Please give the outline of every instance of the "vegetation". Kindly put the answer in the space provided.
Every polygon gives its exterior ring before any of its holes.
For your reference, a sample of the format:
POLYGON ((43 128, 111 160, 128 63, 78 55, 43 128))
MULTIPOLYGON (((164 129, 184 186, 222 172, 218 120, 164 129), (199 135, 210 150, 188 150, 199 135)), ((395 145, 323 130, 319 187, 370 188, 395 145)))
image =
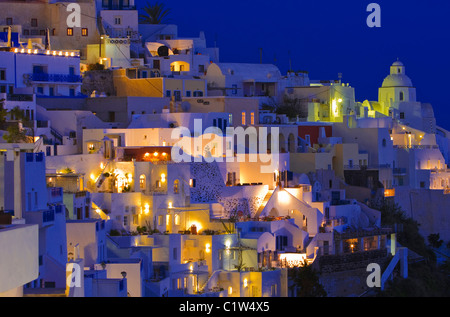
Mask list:
POLYGON ((397 239, 399 243, 423 257, 422 260, 408 265, 408 278, 405 279, 398 277, 388 284, 385 290, 379 294, 379 296, 394 297, 441 297, 450 295, 450 263, 448 260, 439 265, 436 260, 436 256, 434 248, 440 247, 443 243, 438 234, 432 234, 428 236, 428 244, 424 237, 419 232, 419 226, 421 225, 411 218, 406 216, 401 207, 396 204, 391 204, 383 202, 374 207, 381 211, 382 226, 392 226, 396 224, 401 229, 397 234, 397 239))
POLYGON ((34 131, 32 121, 27 118, 24 111, 17 106, 9 111, 3 108, 4 104, 4 98, 0 102, 0 130, 6 130, 7 134, 3 135, 3 139, 10 143, 34 143, 34 131), (8 115, 12 120, 20 121, 27 129, 20 128, 18 124, 7 125, 7 119, 8 115), (31 132, 31 136, 27 134, 31 132))
POLYGON ((144 13, 139 15, 140 21, 141 23, 146 24, 161 24, 169 22, 166 18, 169 13, 170 13, 170 9, 165 9, 164 4, 158 2, 153 5, 149 3, 143 8, 144 13))
POLYGON ((296 290, 296 297, 326 297, 327 294, 323 286, 319 280, 319 273, 314 270, 312 266, 305 263, 305 265, 301 267, 296 267, 288 270, 289 279, 294 283, 290 286, 291 290, 296 290))
POLYGON ((273 105, 265 104, 263 109, 269 110, 273 109, 276 114, 282 114, 286 115, 289 119, 296 119, 297 117, 302 118, 307 118, 308 114, 307 104, 300 99, 296 98, 290 98, 285 96, 282 103, 277 105, 273 105))

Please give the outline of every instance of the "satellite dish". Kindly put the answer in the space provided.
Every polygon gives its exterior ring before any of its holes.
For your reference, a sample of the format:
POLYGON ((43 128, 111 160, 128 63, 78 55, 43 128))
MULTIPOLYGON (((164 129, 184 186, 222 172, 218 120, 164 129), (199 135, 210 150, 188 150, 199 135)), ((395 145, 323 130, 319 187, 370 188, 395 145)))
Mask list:
POLYGON ((163 45, 164 46, 160 46, 157 51, 158 55, 162 57, 166 57, 169 56, 169 49, 168 47, 163 45))

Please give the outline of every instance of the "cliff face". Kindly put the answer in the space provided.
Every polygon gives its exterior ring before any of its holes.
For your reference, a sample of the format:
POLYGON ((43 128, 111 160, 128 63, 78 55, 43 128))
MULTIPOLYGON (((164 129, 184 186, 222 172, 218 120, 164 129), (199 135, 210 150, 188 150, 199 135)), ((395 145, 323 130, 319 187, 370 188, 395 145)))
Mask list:
POLYGON ((86 71, 83 80, 81 88, 81 92, 86 95, 90 96, 94 90, 99 94, 104 94, 107 96, 115 96, 115 91, 113 81, 113 74, 112 70, 92 70, 90 71, 86 71))

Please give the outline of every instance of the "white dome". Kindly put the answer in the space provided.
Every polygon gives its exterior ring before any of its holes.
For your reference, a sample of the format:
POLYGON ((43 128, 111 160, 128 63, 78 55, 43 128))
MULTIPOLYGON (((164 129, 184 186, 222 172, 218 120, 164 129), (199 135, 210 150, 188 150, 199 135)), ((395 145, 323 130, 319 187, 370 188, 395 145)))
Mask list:
POLYGON ((404 74, 390 74, 383 80, 382 87, 413 87, 411 79, 406 75, 404 74))
POLYGON ((412 81, 411 80, 405 73, 405 68, 404 64, 400 61, 396 60, 390 67, 390 73, 384 80, 382 84, 382 87, 413 87, 412 81))

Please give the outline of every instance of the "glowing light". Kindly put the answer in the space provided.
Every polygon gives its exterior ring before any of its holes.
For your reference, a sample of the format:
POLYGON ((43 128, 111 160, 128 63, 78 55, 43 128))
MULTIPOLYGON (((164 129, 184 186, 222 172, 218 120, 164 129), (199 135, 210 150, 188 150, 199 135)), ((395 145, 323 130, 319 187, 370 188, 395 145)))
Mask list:
POLYGON ((167 156, 167 154, 168 153, 164 152, 162 154, 163 157, 167 156))
POLYGON ((231 286, 229 286, 228 289, 228 294, 231 295, 233 291, 231 286))
POLYGON ((334 115, 337 116, 338 116, 338 110, 337 103, 335 99, 333 99, 332 102, 331 108, 334 115))
POLYGON ((19 52, 24 53, 25 51, 25 49, 21 49, 21 51, 19 52))
POLYGON ((15 50, 14 48, 14 52, 17 53, 19 53, 17 52, 19 51, 17 47, 15 50))
POLYGON ((208 243, 206 243, 205 247, 205 251, 206 253, 210 253, 211 251, 211 245, 208 243))
POLYGON ((32 50, 30 49, 28 49, 27 52, 29 54, 31 54, 32 50))
POLYGON ((289 199, 289 195, 286 191, 282 190, 281 189, 278 193, 278 199, 283 202, 288 200, 289 199))
POLYGON ((94 174, 92 172, 90 175, 90 179, 93 181, 95 181, 96 178, 94 174))
POLYGON ((144 207, 144 212, 146 215, 149 214, 150 210, 149 208, 150 208, 149 204, 147 202, 144 207))
POLYGON ((279 255, 279 260, 284 263, 291 268, 296 267, 300 267, 304 266, 306 259, 307 259, 306 254, 300 253, 284 253, 279 255))
POLYGON ((173 208, 173 206, 172 202, 169 202, 168 204, 168 208, 173 208))
POLYGON ((150 153, 145 153, 144 156, 144 158, 148 158, 150 155, 150 153))
POLYGON ((73 57, 74 55, 73 51, 72 53, 71 51, 70 56, 73 57))
POLYGON ((247 287, 248 285, 248 279, 246 278, 244 278, 243 283, 243 287, 247 287))
POLYGON ((166 176, 163 172, 161 175, 161 181, 163 184, 166 180, 166 176))
POLYGON ((54 50, 52 54, 55 56, 56 56, 57 52, 55 51, 54 50))
POLYGON ((338 101, 338 103, 341 103, 343 101, 342 98, 339 98, 338 101))
POLYGON ((104 170, 102 169, 104 169, 104 165, 102 161, 100 164, 100 169, 104 170))
POLYGON ((156 157, 160 154, 157 152, 155 152, 152 154, 156 157))
POLYGON ((133 179, 132 176, 131 172, 129 175, 128 173, 128 182, 131 183, 133 179))
POLYGON ((38 53, 38 50, 36 48, 33 53, 36 54, 38 53))
POLYGON ((50 55, 50 51, 48 50, 46 50, 46 55, 50 55))
POLYGON ((193 272, 193 266, 192 263, 189 267, 190 272, 193 272))
POLYGON ((61 51, 59 51, 58 55, 61 56, 62 56, 63 52, 61 51))
POLYGON ((98 215, 99 214, 101 213, 101 210, 98 208, 96 208, 95 211, 98 215))

